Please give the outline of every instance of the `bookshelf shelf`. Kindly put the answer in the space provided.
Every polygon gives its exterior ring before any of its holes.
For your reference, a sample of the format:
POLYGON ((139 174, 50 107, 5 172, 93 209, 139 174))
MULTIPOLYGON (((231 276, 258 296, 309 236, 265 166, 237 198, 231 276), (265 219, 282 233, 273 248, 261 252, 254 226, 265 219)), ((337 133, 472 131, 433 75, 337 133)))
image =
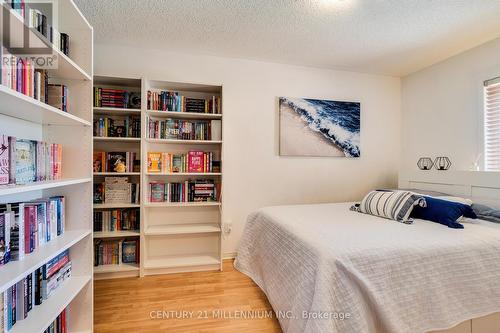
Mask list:
POLYGON ((150 143, 157 144, 175 144, 196 145, 219 145, 223 143, 223 141, 207 140, 186 140, 164 139, 155 139, 147 138, 146 141, 150 143))
POLYGON ((98 239, 99 238, 114 238, 131 237, 140 236, 140 232, 138 230, 136 231, 114 231, 98 232, 94 232, 94 238, 98 239))
POLYGON ((148 202, 144 204, 144 207, 154 208, 169 207, 202 207, 217 206, 221 206, 221 202, 162 202, 154 203, 148 202))
POLYGON ((87 73, 78 65, 70 58, 62 52, 54 47, 53 48, 53 52, 57 55, 58 59, 58 70, 48 70, 52 75, 61 79, 78 80, 90 81, 92 80, 91 76, 87 73))
POLYGON ((90 122, 75 116, 70 113, 62 111, 49 105, 23 94, 13 90, 6 86, 0 85, 0 98, 2 102, 0 106, 0 114, 24 120, 38 124, 47 125, 85 126, 91 126, 90 122))
MULTIPOLYGON (((55 69, 49 69, 50 75, 61 79, 78 80, 91 81, 92 79, 90 75, 84 70, 73 60, 49 42, 47 38, 42 35, 34 28, 28 28, 30 41, 31 45, 45 45, 51 48, 57 62, 57 65, 55 69)), ((12 10, 8 4, 3 0, 1 0, 0 5, 7 9, 9 15, 11 27, 11 31, 15 31, 18 33, 15 34, 11 32, 10 38, 12 38, 11 45, 23 45, 24 31, 24 20, 16 11, 12 10)), ((93 29, 89 27, 90 33, 93 29)))
POLYGON ((101 107, 94 107, 93 110, 94 110, 94 114, 98 115, 102 115, 106 116, 110 115, 119 116, 136 115, 140 115, 142 110, 138 109, 119 108, 101 107))
POLYGON ((196 113, 190 112, 181 112, 163 111, 159 111, 149 110, 148 109, 147 114, 153 117, 160 118, 169 118, 192 119, 221 119, 223 114, 196 113))
POLYGON ((148 176, 220 176, 223 174, 221 173, 211 173, 207 172, 203 173, 163 173, 153 172, 149 172, 145 174, 148 176))
POLYGON ((120 203, 116 204, 109 204, 103 203, 105 204, 94 204, 93 207, 96 210, 111 209, 130 208, 140 208, 141 205, 139 204, 120 203))
POLYGON ((21 261, 13 261, 2 267, 2 274, 0 274, 0 292, 4 291, 11 286, 19 281, 31 272, 35 270, 56 256, 63 251, 71 247, 82 240, 90 234, 91 230, 76 230, 72 231, 68 231, 48 243, 34 252, 28 255, 21 261))
POLYGON ((119 137, 94 137, 94 141, 99 142, 125 142, 140 143, 141 139, 139 138, 119 137))
POLYGON ((48 181, 44 181, 36 182, 24 185, 10 185, 0 186, 0 196, 4 196, 8 195, 17 194, 34 191, 45 190, 55 188, 68 186, 73 185, 87 183, 89 183, 93 180, 90 178, 71 178, 69 179, 56 180, 48 181))
POLYGON ((144 264, 145 269, 156 269, 177 268, 199 266, 219 265, 221 261, 216 254, 199 254, 195 255, 190 255, 168 256, 164 257, 147 259, 144 264))
POLYGON ((208 233, 219 233, 221 230, 220 226, 213 224, 180 224, 176 225, 164 225, 152 226, 148 227, 145 231, 145 235, 148 236, 175 235, 189 234, 208 233))
POLYGON ((72 301, 87 285, 91 280, 91 276, 72 276, 69 280, 64 282, 54 293, 51 297, 46 300, 39 306, 35 306, 27 318, 17 323, 9 333, 42 333, 52 323, 62 310, 66 308, 72 301))
POLYGON ((94 268, 94 273, 97 274, 115 273, 122 272, 130 272, 139 271, 139 268, 140 269, 138 264, 121 264, 119 265, 103 265, 95 267, 94 268))
POLYGON ((139 172, 94 172, 93 175, 96 176, 139 176, 142 174, 139 172))

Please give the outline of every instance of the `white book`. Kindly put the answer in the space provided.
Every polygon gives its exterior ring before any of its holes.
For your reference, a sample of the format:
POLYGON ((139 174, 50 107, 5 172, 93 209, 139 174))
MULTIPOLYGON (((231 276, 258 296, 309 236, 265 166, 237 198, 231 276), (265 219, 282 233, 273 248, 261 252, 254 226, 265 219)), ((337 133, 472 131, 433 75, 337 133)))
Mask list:
POLYGON ((221 141, 222 139, 222 121, 220 120, 212 120, 211 123, 211 140, 216 141, 221 141))

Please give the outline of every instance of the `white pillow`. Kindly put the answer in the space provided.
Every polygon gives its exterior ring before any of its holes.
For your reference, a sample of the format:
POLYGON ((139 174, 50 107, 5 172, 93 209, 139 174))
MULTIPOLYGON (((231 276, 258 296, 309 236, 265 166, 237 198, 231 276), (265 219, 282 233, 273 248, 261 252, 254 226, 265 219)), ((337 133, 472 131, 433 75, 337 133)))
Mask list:
POLYGON ((367 214, 394 220, 408 224, 410 224, 414 221, 409 217, 414 207, 418 205, 425 207, 425 199, 421 195, 408 191, 398 191, 400 190, 390 191, 380 190, 378 191, 371 191, 365 196, 360 204, 351 207, 352 210, 367 214))
POLYGON ((473 203, 472 200, 460 197, 448 196, 436 197, 436 198, 448 201, 455 202, 463 204, 470 206, 472 206, 473 203))

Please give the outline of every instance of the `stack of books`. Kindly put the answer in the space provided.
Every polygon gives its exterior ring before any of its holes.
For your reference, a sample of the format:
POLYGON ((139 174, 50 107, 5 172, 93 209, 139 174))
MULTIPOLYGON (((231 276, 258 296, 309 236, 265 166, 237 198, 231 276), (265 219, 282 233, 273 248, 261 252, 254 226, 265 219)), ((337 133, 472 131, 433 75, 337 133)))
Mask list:
POLYGON ((68 90, 67 86, 59 84, 48 84, 48 98, 47 103, 52 106, 64 112, 68 112, 68 90))
POLYGON ((125 137, 140 138, 140 117, 133 117, 129 116, 127 117, 103 117, 95 118, 93 122, 94 128, 94 137, 125 137))
POLYGON ((66 309, 64 309, 59 315, 54 322, 52 322, 50 326, 43 332, 45 333, 67 333, 67 322, 66 309))
POLYGON ((220 97, 216 96, 213 96, 207 99, 195 98, 191 98, 180 95, 179 92, 171 91, 148 91, 148 97, 147 104, 148 110, 160 111, 183 112, 203 113, 216 114, 220 114, 221 106, 220 97))
POLYGON ((105 183, 94 183, 94 203, 97 204, 127 204, 125 203, 139 204, 140 200, 140 183, 129 183, 127 177, 105 177, 105 183))
POLYGON ((93 219, 94 223, 94 232, 100 232, 106 231, 139 230, 140 228, 140 216, 139 209, 115 209, 117 210, 101 211, 95 211, 93 219))
POLYGON ((129 102, 129 92, 119 89, 113 89, 94 87, 94 107, 99 107, 122 108, 128 108, 129 102))
POLYGON ((147 117, 148 133, 148 138, 157 139, 197 140, 221 140, 221 120, 213 120, 209 121, 205 120, 199 120, 191 121, 175 119, 158 120, 147 117))
POLYGON ((122 239, 120 240, 98 240, 94 241, 94 266, 111 265, 130 264, 139 262, 139 242, 137 239, 127 240, 122 239))
POLYGON ((218 202, 220 193, 220 183, 216 183, 212 180, 196 180, 194 181, 189 180, 179 183, 167 183, 159 181, 150 182, 149 184, 150 202, 154 203, 161 202, 218 202))
POLYGON ((28 59, 15 56, 10 54, 6 48, 2 46, 2 71, 1 84, 11 89, 40 101, 48 104, 48 79, 47 71, 35 68, 34 64, 28 59))
POLYGON ((25 12, 26 8, 25 4, 25 0, 5 0, 4 2, 10 5, 12 9, 17 12, 20 16, 24 18, 25 16, 25 12))
POLYGON ((185 154, 175 154, 160 152, 148 152, 148 165, 147 167, 148 173, 205 173, 220 172, 220 161, 214 161, 214 152, 190 151, 185 154))
POLYGON ((0 294, 0 308, 4 318, 0 323, 0 332, 7 332, 13 329, 16 323, 27 318, 35 306, 39 306, 51 296, 64 282, 70 278, 72 269, 69 257, 69 250, 66 250, 35 271, 29 274, 23 279, 0 294))
MULTIPOLYGON (((42 13, 39 9, 30 8, 29 13, 27 20, 29 27, 34 29, 37 31, 58 49, 64 53, 65 55, 69 55, 69 35, 65 33, 61 33, 52 25, 50 23, 46 15, 42 13)), ((19 3, 23 1, 22 6, 24 6, 24 0, 12 0, 13 3, 19 3)))
POLYGON ((21 139, 4 135, 0 135, 0 185, 13 184, 18 184, 18 185, 30 183, 37 181, 54 180, 62 179, 62 146, 59 144, 50 144, 45 142, 21 139))
POLYGON ((61 196, 45 199, 41 199, 20 203, 12 203, 0 205, 0 266, 7 264, 11 261, 19 261, 24 259, 26 255, 45 245, 64 233, 65 229, 65 198, 61 196))
POLYGON ((115 172, 119 173, 130 172, 140 172, 140 166, 139 153, 133 152, 103 152, 97 151, 93 153, 93 170, 95 173, 106 172, 115 172))

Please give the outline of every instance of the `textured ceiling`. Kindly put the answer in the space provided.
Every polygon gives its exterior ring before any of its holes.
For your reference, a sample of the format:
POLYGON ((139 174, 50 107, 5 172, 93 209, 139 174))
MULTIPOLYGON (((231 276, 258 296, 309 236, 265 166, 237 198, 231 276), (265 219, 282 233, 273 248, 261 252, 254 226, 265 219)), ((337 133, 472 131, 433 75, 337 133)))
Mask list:
POLYGON ((390 75, 402 76, 420 69, 465 50, 500 36, 500 0, 74 0, 94 27, 96 43, 121 44, 144 48, 162 49, 170 51, 241 58, 390 75))

